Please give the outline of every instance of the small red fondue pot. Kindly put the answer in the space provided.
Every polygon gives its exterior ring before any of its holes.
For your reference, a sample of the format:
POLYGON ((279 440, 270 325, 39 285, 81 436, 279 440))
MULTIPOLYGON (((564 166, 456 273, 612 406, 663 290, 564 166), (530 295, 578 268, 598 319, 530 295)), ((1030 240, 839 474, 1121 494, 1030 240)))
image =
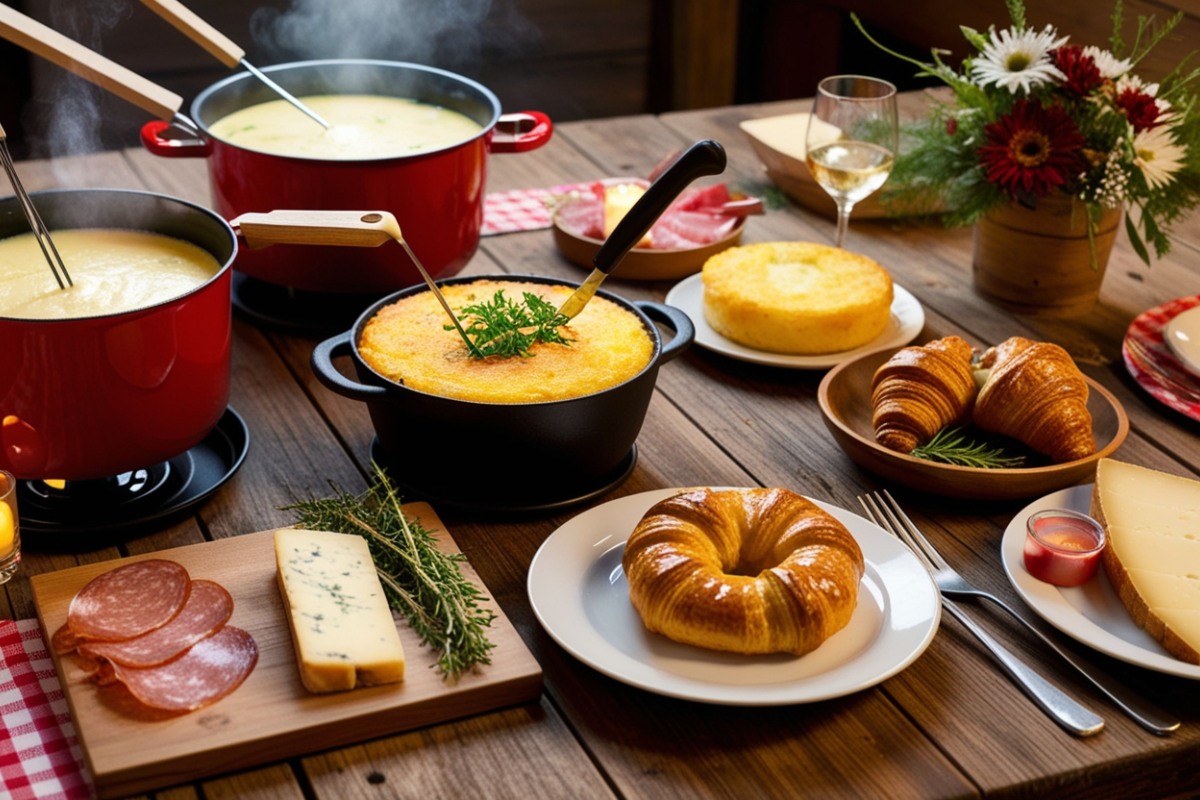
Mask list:
MULTIPOLYGON (((410 246, 432 277, 455 275, 473 255, 479 242, 489 152, 526 152, 548 142, 553 129, 547 116, 535 111, 501 116, 499 100, 486 87, 456 74, 415 64, 365 60, 324 60, 278 65, 262 70, 294 95, 359 94, 405 97, 455 110, 481 124, 481 133, 465 142, 409 156, 360 160, 331 160, 283 156, 243 148, 210 135, 209 126, 229 114, 246 107, 278 99, 272 90, 248 73, 237 74, 208 87, 192 102, 191 115, 206 136, 200 140, 182 141, 162 137, 169 123, 154 120, 142 128, 142 143, 153 154, 166 157, 207 157, 215 207, 226 219, 276 209, 379 209, 392 212, 411 239, 410 246)), ((387 293, 421 282, 421 275, 406 255, 398 259, 385 251, 287 245, 239 253, 235 267, 244 274, 270 283, 307 291, 354 293, 387 293)))
MULTIPOLYGON (((0 467, 23 479, 50 478, 81 480, 109 477, 169 460, 200 442, 217 423, 229 402, 231 338, 230 267, 238 248, 233 230, 220 216, 198 205, 154 193, 106 189, 33 192, 34 202, 48 228, 109 228, 151 231, 191 242, 210 252, 222 266, 213 278, 182 297, 131 311, 77 319, 33 320, 0 316, 0 467)), ((28 225, 16 197, 0 199, 0 239, 28 232, 28 225)))

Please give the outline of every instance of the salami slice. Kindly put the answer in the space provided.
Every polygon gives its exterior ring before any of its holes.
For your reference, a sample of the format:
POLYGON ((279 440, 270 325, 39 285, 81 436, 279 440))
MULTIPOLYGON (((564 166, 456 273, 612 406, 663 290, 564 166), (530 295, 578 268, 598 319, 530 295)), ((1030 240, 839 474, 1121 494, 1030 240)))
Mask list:
POLYGON ((110 662, 113 676, 124 684, 133 696, 148 707, 168 711, 192 711, 216 702, 234 691, 254 669, 258 656, 257 644, 248 632, 227 624, 214 635, 197 643, 176 659, 161 665, 147 668, 132 668, 110 662))
POLYGON ((151 559, 130 564, 101 574, 84 586, 72 600, 68 611, 67 626, 77 639, 107 641, 131 639, 163 626, 177 614, 186 602, 190 589, 191 580, 186 570, 175 562, 159 559, 151 559))
POLYGON ((234 605, 233 600, 228 591, 218 584, 207 580, 191 581, 191 590, 186 602, 178 614, 163 626, 137 637, 121 641, 84 643, 77 648, 80 656, 90 659, 106 659, 126 666, 143 668, 161 664, 178 656, 193 645, 217 632, 231 617, 234 605))

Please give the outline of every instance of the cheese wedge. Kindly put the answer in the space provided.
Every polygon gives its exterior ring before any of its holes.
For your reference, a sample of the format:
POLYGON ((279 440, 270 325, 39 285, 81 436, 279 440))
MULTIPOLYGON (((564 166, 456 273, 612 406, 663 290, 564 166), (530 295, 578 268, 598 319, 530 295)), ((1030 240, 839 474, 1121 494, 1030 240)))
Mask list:
POLYGON ((1099 460, 1090 512, 1104 527, 1109 540, 1103 555, 1107 575, 1136 623, 1161 642, 1175 658, 1200 665, 1200 482, 1108 459, 1099 460))
POLYGON ((405 664, 403 647, 367 545, 362 536, 288 528, 276 530, 274 539, 277 564, 277 577, 289 621, 303 685, 313 694, 349 690, 358 687, 403 681, 405 664))

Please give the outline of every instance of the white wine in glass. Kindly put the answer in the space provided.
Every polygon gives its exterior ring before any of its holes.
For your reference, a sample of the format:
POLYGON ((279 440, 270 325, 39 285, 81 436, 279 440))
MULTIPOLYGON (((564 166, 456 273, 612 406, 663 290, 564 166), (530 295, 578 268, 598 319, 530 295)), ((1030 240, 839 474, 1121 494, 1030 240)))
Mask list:
POLYGON ((838 209, 837 246, 843 247, 849 217, 854 205, 880 188, 891 172, 897 141, 896 87, 889 82, 862 76, 832 76, 819 84, 806 136, 806 163, 814 179, 835 201, 838 209))

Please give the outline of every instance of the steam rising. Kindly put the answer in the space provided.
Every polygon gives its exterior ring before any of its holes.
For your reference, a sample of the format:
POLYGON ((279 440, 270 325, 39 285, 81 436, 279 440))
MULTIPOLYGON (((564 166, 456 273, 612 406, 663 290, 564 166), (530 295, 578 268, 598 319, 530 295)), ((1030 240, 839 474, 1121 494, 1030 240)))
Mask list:
POLYGON ((259 8, 251 18, 251 33, 268 61, 332 58, 371 58, 412 62, 456 68, 482 63, 484 57, 508 56, 541 40, 538 30, 516 10, 513 0, 335 0, 294 0, 286 12, 275 8, 259 8))
MULTIPOLYGON (((100 101, 105 91, 85 80, 49 64, 41 74, 49 80, 39 80, 34 99, 26 113, 25 128, 44 132, 30 143, 33 155, 40 157, 56 157, 102 150, 100 101)), ((49 7, 49 26, 96 52, 102 52, 101 41, 106 32, 131 15, 131 8, 127 0, 93 0, 84 4, 73 0, 51 0, 49 7)))

